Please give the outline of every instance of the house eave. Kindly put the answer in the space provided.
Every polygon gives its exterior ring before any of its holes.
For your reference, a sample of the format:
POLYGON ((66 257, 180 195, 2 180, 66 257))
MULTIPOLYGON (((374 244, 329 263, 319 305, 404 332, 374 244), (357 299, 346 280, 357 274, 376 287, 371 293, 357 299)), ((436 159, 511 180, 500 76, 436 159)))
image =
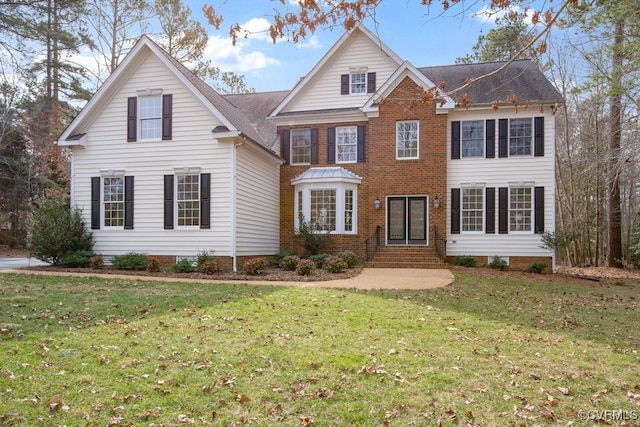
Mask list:
POLYGON ((78 138, 70 137, 66 139, 62 139, 55 141, 55 144, 62 147, 81 147, 83 148, 87 146, 88 137, 85 133, 78 138))
POLYGON ((282 113, 276 116, 268 117, 278 126, 290 126, 302 124, 313 124, 368 121, 368 114, 366 114, 359 108, 353 108, 351 109, 319 110, 282 113))

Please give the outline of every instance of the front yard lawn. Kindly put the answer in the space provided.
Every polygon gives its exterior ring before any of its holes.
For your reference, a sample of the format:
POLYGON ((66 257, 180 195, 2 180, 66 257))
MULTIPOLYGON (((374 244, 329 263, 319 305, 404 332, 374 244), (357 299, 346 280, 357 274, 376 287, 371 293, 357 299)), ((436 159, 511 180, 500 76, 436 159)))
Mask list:
POLYGON ((130 280, 0 274, 0 425, 85 425, 89 426, 176 425, 312 425, 316 426, 411 425, 525 426, 542 425, 598 425, 598 417, 615 425, 640 423, 640 285, 634 283, 559 282, 552 276, 522 278, 456 272, 456 282, 444 288, 420 291, 366 291, 265 286, 170 283, 130 280))

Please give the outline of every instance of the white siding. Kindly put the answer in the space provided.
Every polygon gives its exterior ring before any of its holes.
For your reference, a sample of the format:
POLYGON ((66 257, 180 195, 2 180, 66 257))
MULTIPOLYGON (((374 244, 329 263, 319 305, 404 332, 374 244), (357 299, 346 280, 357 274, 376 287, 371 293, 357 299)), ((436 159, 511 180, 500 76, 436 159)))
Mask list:
POLYGON ((354 32, 334 55, 314 77, 312 81, 307 82, 305 89, 298 93, 283 112, 306 111, 355 107, 362 107, 372 94, 341 95, 340 75, 349 73, 351 67, 367 67, 367 72, 376 72, 376 87, 378 88, 388 79, 398 66, 392 58, 388 57, 384 51, 373 43, 370 39, 359 32, 354 32))
POLYGON ((473 110, 460 110, 449 113, 448 129, 447 204, 447 256, 463 255, 490 256, 552 256, 551 252, 541 248, 541 239, 539 234, 498 234, 498 187, 508 187, 510 182, 533 182, 534 187, 543 186, 545 206, 545 231, 553 231, 555 227, 555 170, 554 117, 548 107, 543 114, 536 106, 522 109, 516 114, 512 109, 487 110, 483 111, 473 110), (451 188, 460 188, 462 183, 481 183, 488 187, 496 187, 496 229, 494 234, 471 234, 467 233, 451 234, 451 188), (498 119, 539 117, 544 115, 545 133, 544 157, 522 157, 498 158, 498 119), (494 159, 479 158, 475 159, 451 159, 451 122, 461 120, 489 120, 496 119, 496 146, 494 159))
POLYGON ((87 148, 74 148, 74 204, 82 210, 85 221, 89 227, 91 210, 90 178, 100 175, 100 170, 124 170, 126 175, 134 176, 135 182, 134 197, 134 230, 107 229, 92 230, 95 244, 94 251, 106 255, 120 254, 132 251, 160 255, 195 255, 203 250, 214 251, 216 255, 230 255, 231 229, 231 144, 220 144, 213 137, 211 131, 218 123, 212 115, 194 96, 155 56, 150 55, 145 58, 129 80, 119 87, 101 111, 100 115, 85 131, 88 135, 87 148), (163 174, 174 174, 174 169, 185 166, 201 168, 201 173, 211 173, 211 229, 207 230, 164 230, 163 211, 163 174), (164 94, 173 94, 173 139, 169 141, 145 142, 126 142, 127 97, 136 96, 136 91, 144 88, 162 88, 164 94))
POLYGON ((279 249, 279 161, 256 146, 245 144, 237 147, 236 216, 236 248, 238 256, 266 255, 275 254, 279 249))

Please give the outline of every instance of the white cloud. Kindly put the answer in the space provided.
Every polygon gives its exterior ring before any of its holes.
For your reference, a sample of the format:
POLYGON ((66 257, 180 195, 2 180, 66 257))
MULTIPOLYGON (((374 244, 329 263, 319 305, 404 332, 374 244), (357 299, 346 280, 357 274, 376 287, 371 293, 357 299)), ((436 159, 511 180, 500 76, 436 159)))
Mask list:
POLYGON ((299 41, 296 45, 297 48, 302 49, 310 48, 313 49, 321 47, 321 44, 317 36, 313 35, 310 38, 299 41))
POLYGON ((269 30, 270 25, 269 21, 264 18, 252 18, 252 19, 243 24, 240 25, 243 31, 247 31, 247 39, 244 38, 244 34, 245 33, 241 32, 238 41, 243 40, 257 40, 266 41, 272 44, 272 41, 269 30))
POLYGON ((255 50, 248 50, 249 43, 239 41, 234 47, 229 38, 217 36, 210 36, 204 55, 204 60, 211 60, 212 64, 224 71, 230 71, 244 73, 280 64, 278 60, 269 57, 262 52, 255 50))
MULTIPOLYGON (((508 14, 512 12, 516 12, 521 15, 525 10, 518 6, 513 6, 506 9, 495 10, 485 5, 478 11, 472 16, 484 24, 488 23, 495 25, 498 18, 503 18, 508 14)), ((527 9, 524 21, 527 25, 532 26, 532 21, 533 12, 531 9, 527 9)))

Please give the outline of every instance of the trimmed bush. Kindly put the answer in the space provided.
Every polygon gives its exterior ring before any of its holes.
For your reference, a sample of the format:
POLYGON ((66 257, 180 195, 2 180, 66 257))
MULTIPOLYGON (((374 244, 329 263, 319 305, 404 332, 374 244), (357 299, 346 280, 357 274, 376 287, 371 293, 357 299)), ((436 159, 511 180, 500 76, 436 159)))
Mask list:
POLYGON ((323 268, 323 267, 325 260, 331 256, 330 254, 316 254, 318 255, 313 255, 308 258, 313 261, 315 264, 317 268, 323 268))
POLYGON ((534 262, 527 268, 527 272, 532 273, 541 274, 547 266, 545 263, 541 262, 534 262))
POLYGON ((177 272, 178 273, 190 273, 195 271, 195 267, 192 265, 190 260, 186 258, 181 258, 180 260, 175 263, 172 267, 173 271, 177 272))
POLYGON ((300 263, 300 259, 298 256, 294 255, 290 255, 282 258, 279 264, 279 266, 285 270, 289 271, 293 271, 297 268, 299 261, 300 263))
POLYGON ((244 274, 251 275, 257 275, 261 273, 259 272, 267 267, 267 261, 263 258, 253 258, 248 260, 243 264, 242 271, 244 274))
POLYGON ((492 260, 487 266, 490 268, 497 269, 501 271, 507 270, 508 269, 508 265, 506 261, 501 258, 497 256, 493 256, 492 260))
POLYGON ((104 257, 101 255, 95 255, 89 259, 89 263, 91 268, 96 269, 102 269, 104 266, 104 257))
POLYGON ((470 256, 456 256, 453 261, 453 265, 457 266, 470 267, 476 267, 477 263, 476 259, 474 257, 470 256))
POLYGON ((70 252, 63 256, 59 261, 57 265, 64 267, 73 268, 85 268, 91 266, 91 260, 95 255, 92 251, 80 250, 78 251, 70 252))
POLYGON ((147 255, 140 253, 131 252, 126 254, 113 256, 112 260, 112 264, 116 269, 129 270, 142 270, 146 269, 147 265, 147 255))
POLYGON ((149 257, 147 260, 146 267, 146 271, 151 273, 160 271, 160 262, 158 258, 156 257, 149 257))
POLYGON ((33 256, 38 259, 56 265, 69 253, 81 251, 92 251, 93 247, 92 235, 86 228, 79 211, 70 209, 67 202, 60 199, 43 200, 35 210, 29 227, 31 235, 30 249, 33 256))
POLYGON ((345 261, 348 267, 349 268, 350 268, 354 267, 360 263, 359 259, 353 251, 342 251, 337 254, 337 256, 345 261))
POLYGON ((302 242, 301 244, 310 255, 315 255, 320 253, 328 246, 331 236, 329 231, 324 231, 320 225, 312 221, 305 221, 304 216, 301 214, 299 218, 300 227, 294 231, 301 237, 302 242))
POLYGON ((304 260, 299 260, 295 270, 298 275, 303 276, 308 276, 313 274, 316 268, 316 265, 312 260, 308 259, 302 259, 304 260))
POLYGON ((347 269, 348 267, 347 263, 339 257, 335 256, 329 256, 325 261, 323 267, 327 272, 334 273, 340 273, 347 269))
POLYGON ((218 264, 214 257, 213 252, 204 251, 198 254, 197 258, 196 267, 197 271, 204 274, 213 274, 219 271, 218 264))
POLYGON ((289 250, 282 250, 275 254, 274 256, 271 264, 275 267, 276 267, 280 266, 280 262, 284 257, 294 255, 298 255, 294 252, 289 250))

